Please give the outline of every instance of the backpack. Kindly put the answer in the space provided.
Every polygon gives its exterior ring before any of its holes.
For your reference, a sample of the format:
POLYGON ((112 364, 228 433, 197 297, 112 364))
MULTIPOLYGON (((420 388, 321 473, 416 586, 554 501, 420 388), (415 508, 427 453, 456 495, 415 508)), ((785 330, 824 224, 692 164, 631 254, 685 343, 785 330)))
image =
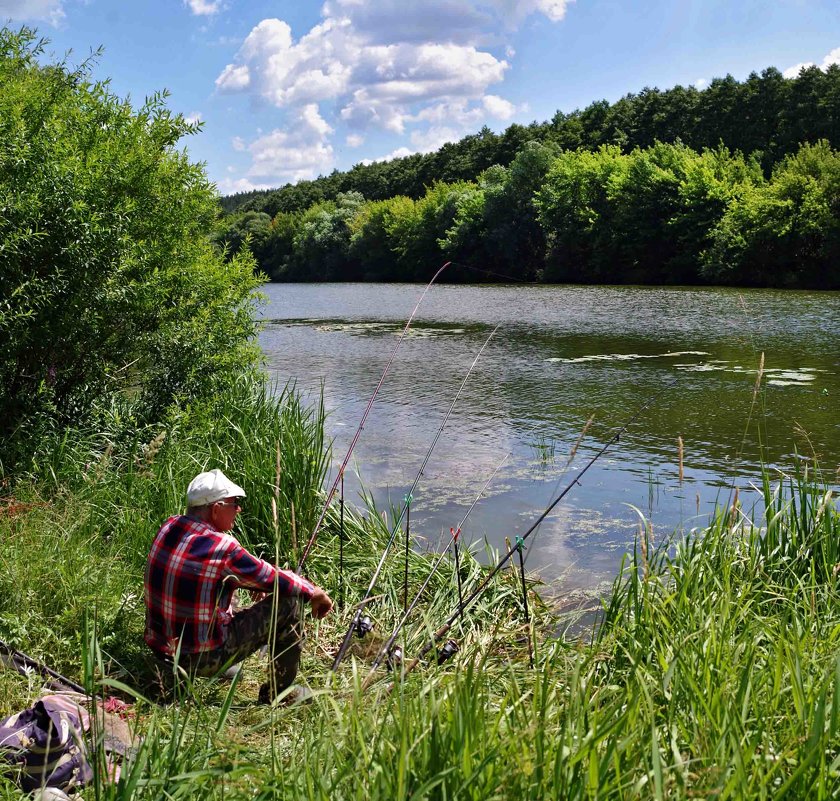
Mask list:
POLYGON ((0 771, 6 764, 6 772, 16 777, 22 789, 28 792, 44 787, 55 787, 66 790, 83 786, 92 779, 93 773, 88 759, 84 736, 90 725, 90 715, 70 696, 48 695, 35 702, 32 707, 0 721, 0 771))

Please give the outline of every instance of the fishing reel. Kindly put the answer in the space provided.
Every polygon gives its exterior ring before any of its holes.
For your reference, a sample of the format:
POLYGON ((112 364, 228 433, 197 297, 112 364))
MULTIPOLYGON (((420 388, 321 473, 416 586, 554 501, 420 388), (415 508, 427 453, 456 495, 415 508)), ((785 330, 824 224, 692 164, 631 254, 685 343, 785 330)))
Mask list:
POLYGON ((458 652, 460 648, 456 640, 452 639, 448 639, 438 654, 437 664, 442 665, 458 652))
POLYGON ((358 637, 362 639, 373 630, 374 626, 372 619, 368 616, 363 616, 358 619, 355 626, 355 632, 358 637))
POLYGON ((394 646, 388 653, 386 657, 386 664, 389 669, 394 670, 400 668, 403 662, 403 650, 398 646, 394 646))

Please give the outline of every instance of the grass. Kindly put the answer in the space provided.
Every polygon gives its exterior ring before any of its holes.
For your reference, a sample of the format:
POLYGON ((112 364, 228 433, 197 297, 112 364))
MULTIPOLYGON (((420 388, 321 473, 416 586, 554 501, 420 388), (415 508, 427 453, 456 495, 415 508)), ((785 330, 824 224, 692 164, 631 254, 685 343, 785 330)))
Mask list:
MULTIPOLYGON (((390 523, 374 508, 346 514, 346 607, 317 624, 309 620, 301 675, 317 693, 309 706, 267 708, 253 703, 264 665, 253 656, 234 686, 205 679, 181 690, 176 702, 134 704, 146 744, 117 786, 98 783, 84 792, 85 798, 358 799, 834 798, 840 794, 840 609, 835 565, 840 564, 840 519, 834 498, 819 482, 805 475, 764 482, 761 507, 747 512, 737 502, 720 509, 708 527, 654 549, 640 541, 604 601, 603 619, 588 641, 551 637, 552 611, 532 597, 537 636, 536 669, 529 669, 516 575, 506 570, 455 632, 462 651, 441 668, 430 664, 404 677, 385 675, 365 693, 360 690, 370 662, 402 611, 402 563, 399 548, 388 563, 368 611, 377 623, 374 634, 354 647, 336 675, 329 672, 333 654, 388 535, 390 523)), ((146 696, 154 692, 142 641, 142 571, 147 548, 161 520, 181 507, 181 493, 194 472, 215 465, 244 480, 249 495, 240 535, 252 547, 294 563, 291 505, 298 549, 317 516, 327 459, 320 409, 304 409, 293 391, 274 396, 259 386, 245 385, 209 412, 176 418, 164 429, 136 432, 114 412, 107 434, 69 435, 36 454, 29 476, 8 486, 0 526, 0 636, 77 680, 98 682, 103 691, 122 682, 146 696)), ((407 656, 414 655, 453 607, 456 583, 452 563, 446 559, 400 641, 407 656)), ((333 509, 307 565, 316 581, 337 592, 337 512, 333 509)), ((0 716, 30 704, 39 682, 0 670, 0 716)), ((416 588, 425 577, 428 555, 411 552, 410 581, 416 588)), ((469 555, 461 562, 466 591, 478 581, 483 568, 469 555)), ((19 797, 11 782, 0 782, 0 800, 19 797)))

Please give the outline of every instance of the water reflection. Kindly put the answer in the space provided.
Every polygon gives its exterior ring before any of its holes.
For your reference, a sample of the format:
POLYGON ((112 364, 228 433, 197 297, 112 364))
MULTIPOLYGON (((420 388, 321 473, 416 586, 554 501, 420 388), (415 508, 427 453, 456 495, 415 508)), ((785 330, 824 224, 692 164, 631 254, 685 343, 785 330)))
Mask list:
MULTIPOLYGON (((611 578, 636 532, 637 518, 627 503, 640 507, 663 536, 677 528, 703 525, 717 497, 727 492, 734 476, 745 489, 763 464, 789 469, 797 454, 816 455, 834 472, 840 459, 840 431, 833 403, 840 394, 840 294, 676 288, 510 287, 438 287, 431 289, 381 391, 355 453, 354 466, 381 508, 402 500, 466 371, 493 325, 502 324, 470 378, 415 495, 411 526, 431 542, 457 522, 504 454, 512 454, 465 526, 464 537, 498 546, 526 527, 635 409, 676 379, 624 437, 618 447, 597 463, 545 524, 531 550, 528 562, 550 580, 561 576, 565 586, 588 586, 611 578), (570 468, 563 472, 570 452, 590 416, 594 419, 570 468), (678 481, 677 437, 684 440, 684 481, 678 481), (762 352, 764 363, 761 391, 754 392, 762 352)), ((262 344, 270 371, 283 383, 292 378, 303 392, 323 392, 338 464, 421 288, 409 285, 269 285, 262 344)))

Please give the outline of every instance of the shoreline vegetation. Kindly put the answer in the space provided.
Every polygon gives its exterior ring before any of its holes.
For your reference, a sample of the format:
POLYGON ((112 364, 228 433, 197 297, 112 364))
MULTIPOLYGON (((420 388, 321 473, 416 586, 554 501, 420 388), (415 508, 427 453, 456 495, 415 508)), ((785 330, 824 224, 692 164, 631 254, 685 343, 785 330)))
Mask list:
POLYGON ((819 289, 840 289, 840 64, 822 70, 813 66, 788 79, 771 67, 740 82, 727 75, 701 90, 679 86, 669 90, 645 89, 611 104, 601 101, 569 114, 557 113, 550 122, 511 126, 500 136, 487 129, 431 153, 372 163, 293 185, 220 198, 223 215, 213 240, 231 257, 246 247, 271 281, 426 281, 431 265, 454 262, 443 281, 456 283, 515 282, 637 284, 700 284, 819 289))
MULTIPOLYGON (((840 657, 836 567, 840 562, 840 513, 819 475, 765 477, 759 509, 743 510, 736 495, 718 509, 709 527, 654 544, 646 525, 603 604, 603 616, 583 638, 556 635, 557 615, 530 583, 537 666, 530 670, 517 574, 506 570, 453 632, 462 650, 442 667, 432 661, 389 688, 388 670, 365 692, 360 688, 379 645, 402 613, 402 556, 391 555, 370 608, 377 629, 363 641, 355 640, 350 657, 335 675, 328 668, 389 530, 378 509, 346 512, 346 602, 337 614, 309 628, 300 677, 316 691, 308 706, 266 708, 253 702, 264 667, 259 657, 249 659, 236 686, 205 679, 163 695, 143 642, 142 568, 150 539, 160 521, 181 505, 181 491, 195 470, 210 464, 247 476, 248 501, 239 534, 250 547, 294 564, 293 531, 304 532, 319 510, 327 462, 322 410, 304 407, 294 392, 275 393, 245 380, 215 403, 210 421, 179 416, 164 427, 144 429, 128 440, 122 431, 69 431, 51 457, 5 487, 0 527, 4 549, 0 574, 0 636, 88 687, 132 701, 144 745, 117 785, 96 788, 98 798, 206 797, 211 798, 683 798, 832 798, 840 788, 840 657)), ((399 642, 412 657, 458 601, 453 562, 448 558, 428 589, 421 610, 399 642)), ((337 510, 331 511, 310 561, 313 578, 337 595, 337 510)), ((0 671, 0 716, 29 705, 41 678, 0 671)), ((425 577, 432 554, 411 551, 410 582, 415 590, 425 577)), ((462 559, 464 590, 476 585, 485 569, 473 558, 462 559)), ((0 798, 17 798, 11 780, 0 780, 0 798)))
MULTIPOLYGON (((389 688, 386 674, 364 694, 361 688, 376 645, 401 615, 403 564, 396 555, 387 563, 370 611, 378 626, 334 675, 329 669, 337 643, 388 533, 391 509, 347 513, 345 604, 334 616, 308 626, 300 676, 316 690, 310 705, 267 707, 253 703, 263 666, 253 657, 232 685, 205 679, 162 694, 143 640, 142 575, 150 541, 163 519, 183 508, 183 490, 197 471, 217 466, 243 483, 249 496, 236 534, 256 552, 290 565, 318 514, 330 458, 321 407, 305 407, 294 390, 271 387, 260 368, 254 314, 254 263, 244 252, 229 262, 208 241, 217 205, 213 187, 177 146, 193 128, 156 96, 137 112, 90 78, 89 66, 39 65, 44 45, 26 28, 0 31, 0 339, 0 452, 0 638, 102 695, 117 693, 131 701, 143 745, 115 784, 98 774, 84 799, 257 799, 834 798, 840 789, 840 627, 836 567, 840 562, 840 515, 828 479, 815 470, 790 478, 765 475, 761 509, 745 510, 731 497, 705 529, 654 544, 644 524, 633 552, 617 577, 590 638, 555 636, 556 615, 530 584, 536 667, 529 667, 517 574, 505 570, 454 631, 462 650, 444 665, 426 664, 389 688)), ((411 658, 455 604, 457 584, 452 561, 446 559, 400 643, 411 658)), ((337 513, 332 509, 307 566, 318 584, 336 591, 337 513)), ((30 706, 41 688, 41 677, 0 670, 0 717, 30 706)), ((430 554, 411 550, 409 576, 414 589, 424 580, 430 554)), ((464 553, 461 577, 467 590, 483 575, 480 561, 464 553)), ((13 777, 0 778, 1 801, 21 798, 13 777)))

